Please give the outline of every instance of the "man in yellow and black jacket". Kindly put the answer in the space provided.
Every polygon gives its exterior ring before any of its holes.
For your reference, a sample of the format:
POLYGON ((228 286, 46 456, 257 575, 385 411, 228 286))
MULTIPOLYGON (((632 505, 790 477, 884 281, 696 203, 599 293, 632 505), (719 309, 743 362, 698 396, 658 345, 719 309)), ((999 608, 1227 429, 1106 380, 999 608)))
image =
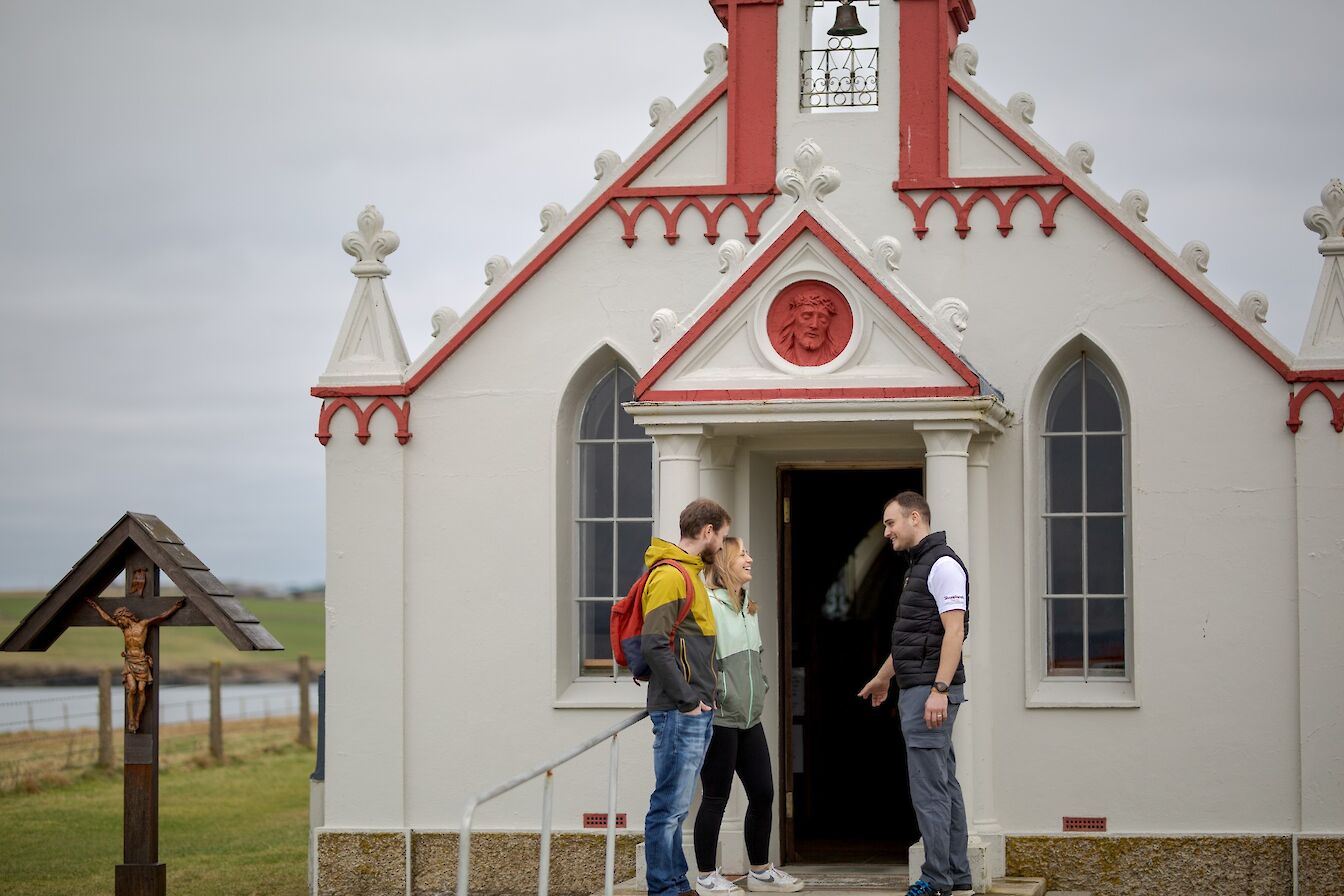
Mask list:
POLYGON ((680 539, 677 545, 654 537, 646 554, 646 567, 660 560, 670 560, 686 569, 692 586, 689 595, 683 573, 670 563, 658 567, 648 576, 642 600, 643 624, 641 639, 642 652, 651 670, 646 701, 655 736, 653 745, 655 784, 645 822, 646 877, 650 896, 676 896, 691 890, 682 843, 682 825, 688 813, 695 784, 711 736, 717 686, 714 615, 700 573, 721 549, 732 519, 724 508, 713 501, 698 498, 684 509, 679 518, 680 539), (678 625, 678 620, 688 599, 691 607, 678 625))

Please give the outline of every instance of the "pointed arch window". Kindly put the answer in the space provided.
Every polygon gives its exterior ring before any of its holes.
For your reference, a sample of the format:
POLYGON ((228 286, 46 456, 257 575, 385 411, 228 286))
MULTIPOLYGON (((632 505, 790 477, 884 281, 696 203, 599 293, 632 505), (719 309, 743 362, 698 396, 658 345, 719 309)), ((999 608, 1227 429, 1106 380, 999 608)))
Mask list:
POLYGON ((1132 612, 1128 485, 1128 453, 1126 416, 1119 392, 1106 371, 1084 352, 1061 373, 1049 394, 1042 434, 1045 466, 1043 503, 1045 675, 1054 678, 1126 680, 1131 676, 1132 612))
POLYGON ((612 659, 609 622, 612 604, 642 572, 644 555, 653 531, 653 441, 622 409, 620 404, 633 400, 636 378, 621 366, 615 364, 589 393, 580 416, 575 448, 575 550, 578 668, 580 676, 615 676, 619 672, 612 659))

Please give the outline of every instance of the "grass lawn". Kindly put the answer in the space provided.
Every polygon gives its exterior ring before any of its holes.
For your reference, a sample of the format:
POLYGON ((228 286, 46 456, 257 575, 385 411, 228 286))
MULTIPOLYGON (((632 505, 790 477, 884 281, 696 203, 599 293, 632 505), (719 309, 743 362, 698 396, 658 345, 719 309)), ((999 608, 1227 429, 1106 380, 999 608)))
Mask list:
MULTIPOLYGON (((215 766, 173 765, 160 772, 160 861, 166 862, 169 893, 193 896, 302 896, 306 891, 308 776, 314 767, 314 751, 284 742, 271 744, 251 755, 215 766)), ((122 859, 122 780, 119 772, 89 772, 65 787, 0 796, 0 831, 4 831, 0 862, 3 892, 33 896, 112 896, 114 867, 122 859)))
MULTIPOLYGON (((242 665, 281 666, 297 669, 298 656, 307 654, 317 666, 324 662, 324 604, 314 601, 274 600, 249 598, 242 601, 286 648, 282 651, 239 651, 220 633, 212 627, 171 627, 161 637, 160 666, 171 681, 174 669, 207 667, 213 659, 219 659, 225 667, 242 665)), ((108 626, 104 628, 75 628, 68 631, 46 652, 0 653, 0 680, 7 668, 43 668, 52 670, 53 676, 71 672, 116 668, 120 675, 122 640, 120 632, 108 626)), ((9 633, 44 595, 28 593, 0 594, 0 637, 9 633)))

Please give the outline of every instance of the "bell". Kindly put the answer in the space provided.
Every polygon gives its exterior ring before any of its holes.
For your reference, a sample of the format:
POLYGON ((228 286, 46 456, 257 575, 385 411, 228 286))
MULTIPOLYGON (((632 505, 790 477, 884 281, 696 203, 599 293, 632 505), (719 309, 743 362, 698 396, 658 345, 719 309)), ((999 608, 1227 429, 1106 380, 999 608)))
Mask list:
POLYGON ((842 0, 842 4, 838 7, 834 25, 827 31, 828 35, 839 37, 852 37, 867 34, 867 29, 860 24, 857 14, 857 10, 852 6, 853 0, 842 0))

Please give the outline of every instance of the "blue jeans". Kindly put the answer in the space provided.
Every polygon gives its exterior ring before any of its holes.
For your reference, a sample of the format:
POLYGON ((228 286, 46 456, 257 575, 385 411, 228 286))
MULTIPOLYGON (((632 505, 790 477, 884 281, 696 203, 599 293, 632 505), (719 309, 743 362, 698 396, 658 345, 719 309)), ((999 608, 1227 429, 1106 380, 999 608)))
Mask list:
POLYGON ((691 717, 675 710, 650 711, 654 735, 653 745, 655 785, 645 819, 645 840, 646 878, 650 896, 676 896, 691 889, 687 874, 688 869, 682 842, 682 825, 688 814, 694 788, 712 733, 712 710, 691 717))

